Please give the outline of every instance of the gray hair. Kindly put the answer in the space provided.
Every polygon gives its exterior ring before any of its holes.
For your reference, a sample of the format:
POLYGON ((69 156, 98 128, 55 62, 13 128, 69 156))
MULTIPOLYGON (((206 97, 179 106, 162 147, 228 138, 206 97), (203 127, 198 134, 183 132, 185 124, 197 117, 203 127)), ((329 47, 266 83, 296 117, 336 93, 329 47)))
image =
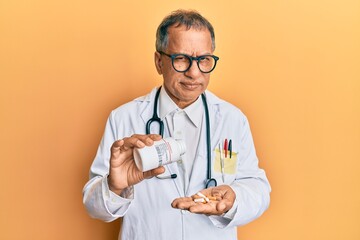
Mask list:
POLYGON ((208 29, 210 33, 212 42, 212 51, 216 50, 215 49, 215 35, 213 27, 210 22, 196 11, 194 10, 177 10, 165 17, 157 29, 156 36, 156 51, 163 51, 167 48, 168 42, 168 28, 172 26, 178 27, 181 26, 185 26, 188 31, 191 28, 198 29, 196 30, 208 29))

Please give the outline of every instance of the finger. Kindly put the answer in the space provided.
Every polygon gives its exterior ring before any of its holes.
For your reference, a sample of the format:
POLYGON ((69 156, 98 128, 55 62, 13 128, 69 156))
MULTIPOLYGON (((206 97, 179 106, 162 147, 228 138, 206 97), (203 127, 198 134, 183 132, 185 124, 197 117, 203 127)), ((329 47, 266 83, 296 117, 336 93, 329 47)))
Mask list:
POLYGON ((209 197, 213 196, 212 195, 212 191, 211 188, 207 188, 209 189, 204 189, 191 196, 193 199, 200 198, 204 198, 204 196, 209 197))
MULTIPOLYGON (((136 136, 134 134, 133 136, 124 138, 123 140, 124 140, 123 148, 124 150, 128 150, 128 149, 137 147, 138 148, 143 148, 145 145, 145 143, 136 136)), ((149 139, 151 140, 150 137, 149 139)))
POLYGON ((221 214, 227 211, 231 208, 230 205, 230 203, 229 202, 225 200, 223 200, 219 201, 216 205, 216 209, 218 213, 219 212, 221 214))
POLYGON ((115 141, 112 145, 112 148, 116 149, 121 147, 124 143, 124 140, 119 140, 115 141))
POLYGON ((154 141, 158 141, 162 139, 162 136, 157 134, 149 134, 145 135, 135 134, 131 136, 134 137, 135 137, 142 141, 146 146, 150 146, 153 145, 154 141))
POLYGON ((223 194, 223 199, 227 201, 228 202, 234 203, 233 202, 235 201, 236 195, 232 188, 230 186, 224 185, 224 189, 225 187, 226 189, 223 194))
POLYGON ((227 185, 220 186, 220 188, 222 191, 219 193, 222 194, 222 198, 218 203, 216 207, 219 212, 223 212, 222 213, 227 211, 233 206, 236 196, 235 192, 233 191, 231 187, 227 185))
POLYGON ((162 136, 157 134, 148 134, 147 136, 153 140, 154 141, 158 141, 162 139, 162 136))
POLYGON ((234 201, 236 196, 235 193, 230 186, 226 185, 222 185, 212 188, 211 195, 215 197, 224 198, 231 200, 229 201, 234 201))
POLYGON ((235 199, 231 198, 230 199, 224 198, 222 200, 221 199, 217 205, 217 210, 221 212, 225 212, 231 209, 233 206, 235 199))
POLYGON ((137 134, 135 134, 130 137, 124 138, 125 141, 124 146, 125 150, 129 149, 130 148, 135 148, 133 147, 141 148, 145 146, 149 146, 153 145, 154 141, 160 140, 161 138, 161 136, 156 134, 143 135, 137 134))
POLYGON ((156 176, 165 172, 165 168, 162 166, 159 167, 148 171, 147 171, 143 173, 144 178, 150 178, 156 176))
POLYGON ((215 215, 219 215, 216 208, 216 203, 210 202, 211 203, 202 204, 204 203, 199 203, 190 207, 189 210, 190 212, 200 214, 215 215))
POLYGON ((196 204, 192 199, 191 197, 180 197, 182 198, 177 198, 173 201, 171 205, 173 208, 184 209, 188 209, 192 206, 196 205, 196 204))
POLYGON ((121 149, 122 145, 123 147, 124 141, 125 140, 118 140, 114 142, 111 148, 111 151, 112 155, 120 153, 121 149))
MULTIPOLYGON (((206 196, 210 196, 212 193, 212 188, 207 188, 209 189, 204 189, 198 192, 206 196)), ((196 198, 201 197, 201 195, 200 197, 197 193, 191 196, 194 198, 196 198)))
POLYGON ((211 190, 211 195, 217 197, 223 197, 226 192, 226 190, 224 190, 223 186, 216 186, 218 187, 213 187, 211 190))

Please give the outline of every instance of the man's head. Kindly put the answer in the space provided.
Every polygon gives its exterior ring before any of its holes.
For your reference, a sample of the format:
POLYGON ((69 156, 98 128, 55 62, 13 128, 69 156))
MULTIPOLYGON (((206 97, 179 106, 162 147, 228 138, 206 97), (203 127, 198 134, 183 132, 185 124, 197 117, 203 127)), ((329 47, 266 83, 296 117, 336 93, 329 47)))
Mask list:
POLYGON ((213 27, 207 20, 198 13, 193 11, 178 10, 166 17, 159 26, 157 32, 155 59, 155 63, 158 73, 163 75, 164 83, 164 88, 172 99, 179 107, 183 108, 189 105, 197 99, 201 93, 205 91, 208 85, 210 77, 209 73, 215 66, 218 57, 212 56, 215 46, 215 39, 213 27), (179 56, 174 54, 184 54, 190 57, 179 56), (183 67, 182 61, 189 63, 183 67), (201 57, 195 60, 191 59, 191 57, 201 57))
POLYGON ((158 27, 156 34, 156 51, 160 52, 161 51, 165 51, 167 47, 168 41, 168 28, 172 26, 177 27, 181 26, 185 26, 188 31, 190 28, 198 30, 208 30, 211 36, 212 44, 212 51, 216 50, 215 49, 215 35, 213 27, 209 21, 197 12, 192 10, 177 10, 166 16, 158 27))

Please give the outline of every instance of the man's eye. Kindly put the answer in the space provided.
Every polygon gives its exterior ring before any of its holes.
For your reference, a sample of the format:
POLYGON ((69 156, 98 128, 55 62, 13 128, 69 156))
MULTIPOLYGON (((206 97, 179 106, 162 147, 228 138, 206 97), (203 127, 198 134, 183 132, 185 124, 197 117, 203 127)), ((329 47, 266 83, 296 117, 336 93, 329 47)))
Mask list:
POLYGON ((203 62, 211 61, 211 57, 209 56, 200 56, 199 59, 202 63, 203 62))
POLYGON ((179 56, 175 57, 175 60, 185 60, 185 57, 183 56, 179 56))

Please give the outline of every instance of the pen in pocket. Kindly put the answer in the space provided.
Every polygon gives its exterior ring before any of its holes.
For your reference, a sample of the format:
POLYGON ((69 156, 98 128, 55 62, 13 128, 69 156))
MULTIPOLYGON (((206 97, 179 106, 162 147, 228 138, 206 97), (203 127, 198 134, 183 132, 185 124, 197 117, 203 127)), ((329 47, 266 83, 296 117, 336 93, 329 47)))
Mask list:
POLYGON ((222 153, 222 150, 221 143, 219 143, 220 160, 221 168, 222 177, 222 181, 225 182, 224 169, 224 157, 222 153))

